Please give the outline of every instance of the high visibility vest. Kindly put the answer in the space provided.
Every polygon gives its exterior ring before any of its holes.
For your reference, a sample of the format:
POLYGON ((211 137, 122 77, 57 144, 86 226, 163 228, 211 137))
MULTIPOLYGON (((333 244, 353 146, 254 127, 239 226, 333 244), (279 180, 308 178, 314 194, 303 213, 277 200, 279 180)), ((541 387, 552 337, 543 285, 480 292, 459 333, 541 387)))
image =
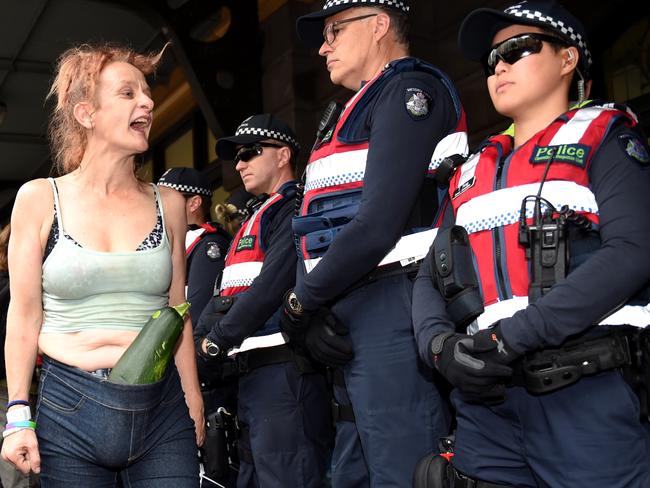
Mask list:
MULTIPOLYGON (((343 128, 350 133, 354 133, 355 124, 366 123, 361 117, 354 117, 348 122, 352 114, 376 100, 381 86, 395 75, 405 71, 424 71, 439 79, 447 89, 457 111, 457 126, 438 143, 431 157, 428 170, 429 175, 433 175, 440 162, 451 154, 468 154, 466 120, 459 98, 451 82, 446 75, 434 67, 413 58, 408 58, 390 64, 384 71, 368 82, 346 104, 328 141, 320 145, 311 155, 306 169, 304 194, 299 217, 294 218, 293 227, 298 238, 299 252, 308 273, 316 266, 336 235, 357 213, 363 187, 369 145, 371 141, 367 140, 354 143, 350 143, 339 137, 343 128)), ((393 249, 378 265, 383 265, 395 262, 409 263, 421 259, 426 255, 435 235, 435 230, 430 229, 403 236, 393 249)))
MULTIPOLYGON (((498 320, 512 316, 515 312, 528 307, 528 290, 530 282, 529 263, 526 259, 524 247, 519 244, 518 237, 519 223, 523 198, 538 194, 544 171, 549 167, 540 195, 558 209, 565 205, 570 209, 584 216, 594 224, 598 224, 598 207, 595 196, 590 188, 588 172, 591 160, 613 125, 621 121, 631 126, 637 124, 634 116, 621 108, 611 105, 589 106, 565 113, 517 149, 513 151, 513 137, 502 134, 491 137, 460 168, 451 180, 449 194, 456 222, 467 230, 475 258, 485 309, 484 313, 477 318, 476 329, 486 328, 498 320)), ((643 327, 650 323, 650 309, 644 306, 627 305, 605 319, 601 324, 619 325, 627 324, 643 327)), ((532 198, 525 209, 527 223, 531 225, 535 204, 532 198)))
MULTIPOLYGON (((235 296, 246 291, 261 272, 265 257, 265 249, 262 240, 264 233, 264 228, 269 218, 286 202, 286 198, 292 198, 295 194, 295 185, 288 186, 280 193, 271 194, 253 213, 241 226, 233 240, 226 256, 224 269, 219 287, 221 296, 235 296)), ((280 331, 279 324, 271 319, 251 337, 246 338, 236 350, 241 351, 284 344, 288 341, 280 331)), ((270 292, 277 292, 277 290, 270 290, 270 292)))

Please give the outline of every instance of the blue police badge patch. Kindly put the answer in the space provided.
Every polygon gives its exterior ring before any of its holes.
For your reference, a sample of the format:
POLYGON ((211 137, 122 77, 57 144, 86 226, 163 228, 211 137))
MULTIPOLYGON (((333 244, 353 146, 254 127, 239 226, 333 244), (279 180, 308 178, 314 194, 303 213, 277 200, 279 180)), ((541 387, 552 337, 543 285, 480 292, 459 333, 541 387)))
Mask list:
POLYGON ((206 251, 206 255, 207 255, 209 259, 214 260, 212 261, 219 259, 221 256, 221 251, 217 243, 215 242, 209 242, 206 251))
POLYGON ((405 104, 407 111, 412 118, 416 120, 420 120, 426 118, 430 112, 431 97, 422 90, 418 88, 407 88, 405 95, 405 104))
POLYGON ((619 141, 623 149, 629 157, 641 165, 645 167, 650 165, 650 154, 648 150, 648 145, 638 136, 634 134, 624 134, 619 136, 619 141))

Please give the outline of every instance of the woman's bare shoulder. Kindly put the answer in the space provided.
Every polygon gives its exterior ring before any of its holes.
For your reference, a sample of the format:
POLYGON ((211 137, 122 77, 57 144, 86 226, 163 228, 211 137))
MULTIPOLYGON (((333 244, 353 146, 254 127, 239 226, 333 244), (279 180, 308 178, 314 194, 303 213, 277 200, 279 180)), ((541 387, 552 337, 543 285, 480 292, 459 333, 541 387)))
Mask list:
POLYGON ((185 199, 181 193, 168 187, 162 186, 157 186, 162 202, 166 214, 171 217, 176 216, 179 214, 185 215, 185 199))
POLYGON ((44 178, 40 178, 28 181, 20 187, 16 195, 14 209, 19 211, 23 209, 38 213, 43 212, 47 209, 53 210, 53 191, 50 182, 44 178))

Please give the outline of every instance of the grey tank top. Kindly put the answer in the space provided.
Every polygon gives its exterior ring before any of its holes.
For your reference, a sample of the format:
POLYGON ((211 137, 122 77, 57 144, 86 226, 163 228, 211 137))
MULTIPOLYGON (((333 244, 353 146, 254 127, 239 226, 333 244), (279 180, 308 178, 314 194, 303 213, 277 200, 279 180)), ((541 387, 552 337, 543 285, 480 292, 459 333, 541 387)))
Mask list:
MULTIPOLYGON (((164 224, 164 215, 161 241, 156 247, 129 252, 101 252, 83 248, 71 239, 65 237, 64 224, 62 220, 58 192, 54 180, 50 178, 54 196, 55 210, 55 223, 58 229, 59 237, 42 265, 43 311, 44 315, 41 333, 65 333, 93 329, 113 329, 139 331, 154 311, 167 305, 172 273, 171 249, 164 224)), ((162 215, 162 205, 157 187, 153 185, 157 206, 162 215)))

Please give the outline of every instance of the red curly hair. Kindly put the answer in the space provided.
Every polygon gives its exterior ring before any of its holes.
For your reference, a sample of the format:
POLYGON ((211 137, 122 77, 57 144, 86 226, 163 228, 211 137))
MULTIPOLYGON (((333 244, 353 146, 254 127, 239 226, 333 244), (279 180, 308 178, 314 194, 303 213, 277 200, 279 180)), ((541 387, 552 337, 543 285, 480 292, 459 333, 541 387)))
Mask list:
POLYGON ((145 76, 155 72, 166 46, 159 53, 139 54, 127 47, 109 44, 97 45, 85 44, 66 50, 58 60, 53 83, 46 98, 56 97, 56 104, 49 125, 49 135, 54 161, 59 174, 66 174, 76 169, 81 163, 87 144, 86 130, 76 120, 73 111, 76 104, 85 101, 96 101, 96 92, 101 72, 106 65, 112 62, 126 62, 138 68, 145 76))

